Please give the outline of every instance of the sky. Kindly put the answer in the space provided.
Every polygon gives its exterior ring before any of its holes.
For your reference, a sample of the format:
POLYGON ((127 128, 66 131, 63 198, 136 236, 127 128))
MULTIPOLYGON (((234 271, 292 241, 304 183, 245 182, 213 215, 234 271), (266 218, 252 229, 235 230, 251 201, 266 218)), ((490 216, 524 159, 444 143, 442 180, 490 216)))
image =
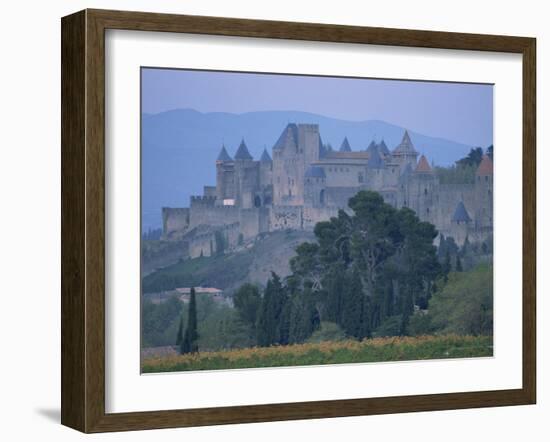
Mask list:
POLYGON ((322 77, 273 74, 240 73, 149 68, 142 68, 142 112, 153 114, 175 109, 193 109, 204 113, 215 112, 244 113, 258 111, 288 110, 309 112, 340 119, 353 121, 382 120, 430 136, 444 138, 465 144, 485 147, 493 143, 493 85, 480 84, 332 77, 322 77))

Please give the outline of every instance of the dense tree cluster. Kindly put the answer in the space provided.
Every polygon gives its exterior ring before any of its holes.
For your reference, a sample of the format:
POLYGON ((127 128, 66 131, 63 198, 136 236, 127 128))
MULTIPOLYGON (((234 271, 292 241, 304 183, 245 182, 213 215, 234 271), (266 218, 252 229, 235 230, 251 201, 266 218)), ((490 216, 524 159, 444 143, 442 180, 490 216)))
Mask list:
MULTIPOLYGON (((492 239, 474 245, 467 239, 460 248, 451 237, 439 236, 438 248, 433 245, 438 233, 432 224, 420 221, 413 211, 405 207, 397 209, 385 202, 377 192, 361 191, 348 201, 352 214, 341 211, 331 220, 318 223, 315 228, 316 241, 299 244, 290 262, 291 274, 283 280, 273 272, 264 289, 252 284, 243 284, 233 296, 234 308, 209 305, 205 298, 198 309, 194 288, 191 294, 189 306, 181 311, 178 324, 177 343, 182 353, 197 352, 200 345, 203 350, 238 347, 284 345, 308 341, 335 340, 347 338, 363 339, 378 336, 415 335, 440 333, 479 334, 492 334, 492 239)), ((170 309, 159 306, 155 312, 166 316, 170 309)))
POLYGON ((303 342, 319 329, 321 322, 335 323, 350 337, 360 339, 372 336, 374 331, 390 318, 399 318, 399 334, 405 334, 415 305, 425 308, 437 277, 441 275, 441 268, 433 242, 438 233, 432 224, 420 221, 413 211, 407 208, 396 209, 385 203, 379 193, 362 191, 349 200, 349 207, 354 211, 351 215, 343 211, 329 221, 318 223, 315 228, 317 243, 303 243, 296 250, 297 254, 290 262, 292 273, 284 282, 274 273, 270 279, 262 296, 248 285, 242 287, 235 296, 235 305, 249 325, 254 328, 257 344, 263 346, 303 342), (252 313, 257 305, 257 315, 252 313))

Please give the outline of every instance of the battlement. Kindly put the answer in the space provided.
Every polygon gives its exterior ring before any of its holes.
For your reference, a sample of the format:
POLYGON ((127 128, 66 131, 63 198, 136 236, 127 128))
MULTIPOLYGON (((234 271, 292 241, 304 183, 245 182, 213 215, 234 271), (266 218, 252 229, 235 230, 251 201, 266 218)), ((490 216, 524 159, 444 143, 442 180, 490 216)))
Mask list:
POLYGON ((450 219, 458 201, 462 201, 479 228, 492 225, 492 180, 477 178, 475 183, 441 184, 437 175, 433 174, 426 157, 416 164, 417 153, 407 133, 392 155, 384 143, 383 160, 375 164, 370 160, 372 152, 355 150, 333 151, 322 147, 319 124, 291 124, 286 126, 272 149, 272 157, 265 151, 260 160, 254 160, 243 140, 233 159, 224 150, 219 154, 223 161, 216 162, 216 186, 204 185, 202 195, 191 195, 189 209, 163 208, 164 232, 173 238, 193 232, 192 255, 199 256, 215 252, 216 240, 213 231, 227 235, 227 244, 235 244, 243 240, 247 241, 264 232, 286 229, 311 230, 317 222, 329 219, 341 209, 349 213, 348 200, 361 190, 371 190, 381 193, 385 201, 397 208, 405 206, 415 210, 421 219, 432 223, 439 229, 450 228, 450 219), (213 229, 194 231, 198 226, 213 229))
POLYGON ((319 125, 317 124, 299 124, 298 127, 300 129, 311 132, 319 132, 319 125))
POLYGON ((214 206, 217 199, 215 195, 195 195, 190 197, 191 205, 191 206, 200 205, 214 206))

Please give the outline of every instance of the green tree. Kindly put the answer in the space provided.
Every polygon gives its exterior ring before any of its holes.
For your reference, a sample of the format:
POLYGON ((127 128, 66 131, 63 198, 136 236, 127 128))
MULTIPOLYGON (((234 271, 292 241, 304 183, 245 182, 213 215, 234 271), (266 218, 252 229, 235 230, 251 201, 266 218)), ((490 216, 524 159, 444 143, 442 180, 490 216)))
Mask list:
POLYGON ((199 337, 197 327, 197 313, 196 296, 194 286, 191 290, 189 306, 188 322, 184 337, 181 343, 180 350, 181 354, 191 353, 195 353, 199 351, 198 344, 198 339, 199 337))
POLYGON ((302 293, 298 292, 293 294, 290 300, 289 334, 288 343, 299 343, 303 342, 310 337, 313 332, 319 328, 320 320, 317 309, 315 305, 314 295, 309 285, 302 293))
POLYGON ((493 155, 494 147, 491 143, 491 145, 487 147, 486 152, 486 154, 491 158, 489 159, 493 160, 493 155))
POLYGON ((414 212, 407 208, 397 209, 386 203, 378 192, 362 191, 349 200, 349 206, 353 211, 352 216, 341 210, 337 216, 328 221, 318 223, 314 230, 318 244, 308 243, 297 248, 297 254, 291 263, 292 275, 304 281, 311 280, 315 290, 322 294, 324 301, 321 311, 324 315, 323 320, 335 321, 349 335, 360 339, 370 336, 372 330, 379 326, 388 316, 399 314, 415 305, 426 306, 430 295, 433 282, 442 272, 433 242, 438 233, 433 225, 420 221, 414 212), (410 296, 406 303, 403 296, 410 296))
POLYGON ((493 270, 491 266, 483 264, 468 272, 453 272, 449 274, 449 281, 439 290, 435 292, 429 304, 429 316, 434 327, 444 333, 450 333, 480 335, 491 335, 493 328, 493 270))
POLYGON ((483 149, 480 147, 475 147, 477 148, 472 148, 469 153, 466 157, 456 162, 458 166, 473 166, 477 167, 481 162, 483 155, 483 149))
POLYGON ((261 301, 261 296, 260 291, 257 286, 249 283, 246 283, 238 289, 233 298, 234 304, 239 314, 239 316, 243 322, 250 326, 252 332, 255 333, 256 324, 261 301))
POLYGON ((288 309, 285 309, 286 300, 286 293, 279 276, 272 271, 272 276, 268 282, 260 305, 257 321, 257 337, 258 345, 263 346, 268 346, 284 342, 287 337, 286 329, 287 325, 288 309))
POLYGON ((366 311, 366 301, 362 286, 361 280, 357 272, 352 272, 347 275, 343 296, 342 318, 341 325, 348 336, 351 336, 360 339, 364 338, 370 331, 370 325, 368 315, 366 311))

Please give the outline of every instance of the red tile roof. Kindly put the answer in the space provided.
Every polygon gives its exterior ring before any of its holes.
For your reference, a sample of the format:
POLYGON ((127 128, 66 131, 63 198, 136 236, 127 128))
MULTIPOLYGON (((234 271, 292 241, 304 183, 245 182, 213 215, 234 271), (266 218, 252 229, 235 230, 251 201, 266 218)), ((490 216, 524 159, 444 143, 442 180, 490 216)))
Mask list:
POLYGON ((429 164, 425 156, 423 155, 422 155, 416 167, 415 172, 424 172, 422 173, 432 172, 432 169, 429 164))
POLYGON ((477 175, 493 175, 493 164, 489 156, 485 155, 484 155, 480 164, 477 170, 477 175))

